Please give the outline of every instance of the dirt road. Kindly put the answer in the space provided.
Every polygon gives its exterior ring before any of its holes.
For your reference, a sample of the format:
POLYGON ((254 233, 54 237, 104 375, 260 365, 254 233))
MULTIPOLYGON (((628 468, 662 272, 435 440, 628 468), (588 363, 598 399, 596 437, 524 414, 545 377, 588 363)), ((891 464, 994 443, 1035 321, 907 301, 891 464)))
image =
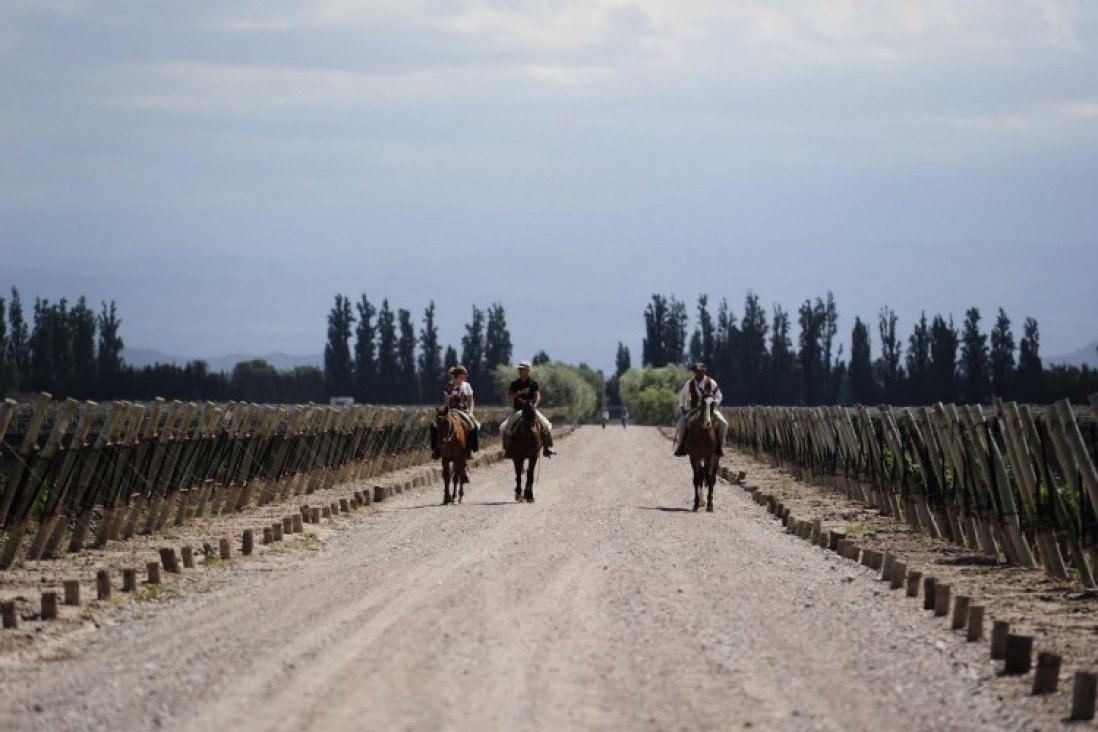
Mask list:
POLYGON ((211 592, 189 595, 133 621, 101 629, 82 639, 70 657, 48 662, 9 660, 0 665, 0 711, 5 729, 360 730, 764 729, 787 730, 1012 729, 1018 725, 982 680, 992 672, 984 648, 951 641, 937 624, 857 567, 789 536, 739 489, 720 484, 714 514, 692 514, 687 465, 653 429, 585 428, 562 442, 559 455, 542 466, 535 505, 514 504, 509 463, 475 472, 464 506, 441 507, 441 488, 399 496, 326 540, 323 550, 248 561, 211 592))

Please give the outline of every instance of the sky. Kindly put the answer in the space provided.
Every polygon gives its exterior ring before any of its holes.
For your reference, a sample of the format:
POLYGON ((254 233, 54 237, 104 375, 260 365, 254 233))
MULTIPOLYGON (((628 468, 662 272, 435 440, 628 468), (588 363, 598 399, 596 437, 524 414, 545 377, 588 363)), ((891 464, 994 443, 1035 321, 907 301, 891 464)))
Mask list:
POLYGON ((881 307, 895 309, 904 339, 921 312, 951 314, 958 325, 975 305, 988 332, 1001 305, 1013 321, 1016 340, 1027 315, 1038 319, 1045 356, 1073 352, 1098 338, 1098 4, 1090 0, 828 0, 405 0, 390 2, 341 0, 150 3, 143 0, 0 0, 0 295, 17 286, 22 297, 117 302, 125 345, 198 358, 231 353, 322 353, 335 294, 410 310, 418 325, 429 302, 436 302, 442 341, 457 346, 474 307, 504 304, 517 360, 542 349, 555 359, 612 370, 618 341, 640 362, 645 308, 654 293, 674 295, 694 311, 699 294, 740 314, 748 291, 795 314, 799 304, 833 292, 841 318, 839 342, 848 343, 855 315, 875 325, 881 307))

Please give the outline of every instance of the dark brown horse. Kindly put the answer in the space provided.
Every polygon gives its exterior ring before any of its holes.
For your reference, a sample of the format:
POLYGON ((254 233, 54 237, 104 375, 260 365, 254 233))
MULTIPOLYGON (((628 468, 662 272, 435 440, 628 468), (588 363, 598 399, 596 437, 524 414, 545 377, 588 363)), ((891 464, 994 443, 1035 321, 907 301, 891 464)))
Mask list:
POLYGON ((435 423, 438 432, 439 448, 444 484, 444 505, 462 501, 464 493, 464 485, 469 482, 466 470, 467 453, 466 446, 466 428, 461 419, 447 407, 437 407, 435 423), (451 479, 454 491, 451 493, 451 479))
POLYGON ((713 495, 720 459, 716 452, 718 441, 718 431, 713 419, 714 401, 710 396, 702 400, 696 413, 688 419, 684 441, 690 460, 693 473, 694 497, 694 511, 698 511, 701 505, 701 489, 704 483, 708 488, 706 507, 707 512, 713 512, 713 495))
POLYGON ((512 429, 510 441, 510 451, 515 471, 515 500, 520 501, 524 499, 528 502, 534 502, 533 486, 535 469, 542 449, 541 427, 537 419, 534 408, 529 401, 521 401, 521 416, 512 429), (527 465, 525 491, 522 487, 522 476, 524 461, 527 465))

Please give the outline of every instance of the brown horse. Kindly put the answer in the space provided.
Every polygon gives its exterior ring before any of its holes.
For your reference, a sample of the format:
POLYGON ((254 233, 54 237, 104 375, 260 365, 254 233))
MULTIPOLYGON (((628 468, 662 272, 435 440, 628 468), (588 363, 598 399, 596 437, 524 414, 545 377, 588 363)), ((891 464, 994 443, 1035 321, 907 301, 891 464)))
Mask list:
POLYGON ((713 512, 713 493, 720 459, 716 452, 718 444, 718 432, 713 420, 714 400, 709 396, 702 400, 696 413, 688 419, 684 441, 690 460, 693 473, 694 497, 694 512, 698 511, 701 505, 701 489, 703 484, 708 486, 708 494, 706 504, 706 512, 713 512))
POLYGON ((510 441, 510 451, 515 471, 515 501, 534 502, 533 486, 535 469, 542 449, 541 427, 538 422, 534 408, 529 401, 521 401, 521 416, 512 429, 510 441), (522 487, 522 475, 524 462, 527 462, 525 491, 522 487))
POLYGON ((435 424, 438 432, 439 448, 444 485, 444 496, 443 505, 452 504, 455 500, 460 504, 464 494, 464 485, 469 482, 466 470, 467 453, 466 446, 466 429, 462 420, 447 407, 438 407, 436 411, 435 424), (450 492, 452 478, 453 492, 450 492))

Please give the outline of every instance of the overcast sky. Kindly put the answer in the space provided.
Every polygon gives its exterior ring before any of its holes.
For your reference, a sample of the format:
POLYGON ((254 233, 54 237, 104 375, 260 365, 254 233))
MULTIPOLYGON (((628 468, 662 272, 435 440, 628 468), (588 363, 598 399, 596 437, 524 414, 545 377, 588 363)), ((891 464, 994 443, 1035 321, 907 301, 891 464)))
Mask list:
POLYGON ((412 310, 417 323, 430 299, 438 304, 443 341, 457 346, 473 306, 505 305, 518 359, 542 348, 555 358, 611 369, 618 340, 640 361, 644 309, 653 292, 673 294, 691 306, 702 292, 740 312, 747 289, 794 312, 803 300, 834 292, 846 344, 855 314, 872 321, 885 304, 897 311, 904 339, 921 310, 963 318, 967 307, 978 306, 988 331, 1000 304, 1014 321, 1016 339, 1026 315, 1039 319, 1045 356, 1073 351, 1098 337, 1098 4, 1090 0, 557 0, 245 1, 0 0, 0 288, 18 287, 22 296, 117 301, 126 345, 197 357, 237 352, 320 353, 335 293, 412 310))

